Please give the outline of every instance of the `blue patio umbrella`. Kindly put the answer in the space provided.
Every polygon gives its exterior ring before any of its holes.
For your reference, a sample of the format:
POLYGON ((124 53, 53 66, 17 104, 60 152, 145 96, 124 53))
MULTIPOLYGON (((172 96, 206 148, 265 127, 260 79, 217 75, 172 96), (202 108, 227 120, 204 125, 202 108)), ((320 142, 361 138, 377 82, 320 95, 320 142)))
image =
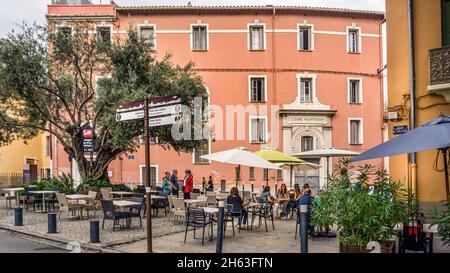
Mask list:
POLYGON ((433 120, 427 122, 420 127, 414 129, 406 133, 373 148, 351 159, 351 162, 361 161, 370 159, 417 152, 436 149, 442 151, 444 159, 444 167, 447 196, 449 196, 449 185, 447 153, 450 148, 450 116, 441 115, 433 120))

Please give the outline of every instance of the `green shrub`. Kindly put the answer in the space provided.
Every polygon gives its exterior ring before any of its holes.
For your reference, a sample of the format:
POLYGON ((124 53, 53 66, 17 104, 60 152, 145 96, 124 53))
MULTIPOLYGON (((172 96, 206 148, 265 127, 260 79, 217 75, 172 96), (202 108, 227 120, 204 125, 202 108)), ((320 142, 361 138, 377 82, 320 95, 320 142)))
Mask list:
MULTIPOLYGON (((73 179, 69 176, 65 174, 62 175, 57 177, 55 177, 43 179, 37 182, 33 182, 26 186, 25 187, 25 188, 29 188, 31 186, 36 186, 38 191, 39 190, 57 190, 63 193, 67 194, 71 194, 75 193, 74 184, 74 183, 73 179)), ((23 191, 23 195, 25 194, 23 191)))
POLYGON ((113 191, 120 191, 133 192, 133 190, 128 186, 124 184, 112 184, 112 187, 113 191))
POLYGON ((450 247, 450 204, 448 201, 444 201, 443 200, 442 205, 444 209, 440 212, 436 209, 434 210, 433 221, 434 219, 432 226, 437 225, 438 231, 438 235, 440 236, 444 246, 450 247))
POLYGON ((100 188, 105 187, 113 187, 113 186, 109 181, 103 180, 88 179, 83 182, 77 187, 76 191, 80 193, 87 193, 89 190, 99 192, 100 188))

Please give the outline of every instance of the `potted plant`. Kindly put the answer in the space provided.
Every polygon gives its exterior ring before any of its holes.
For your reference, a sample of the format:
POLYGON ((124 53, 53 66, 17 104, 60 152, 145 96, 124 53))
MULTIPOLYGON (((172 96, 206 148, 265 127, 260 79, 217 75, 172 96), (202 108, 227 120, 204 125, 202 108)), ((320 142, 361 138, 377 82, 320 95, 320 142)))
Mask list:
POLYGON ((330 178, 328 189, 320 194, 321 202, 320 206, 313 205, 311 221, 314 226, 323 227, 335 225, 339 233, 340 247, 340 253, 352 253, 371 252, 366 247, 369 242, 379 242, 382 254, 395 252, 395 243, 392 238, 396 224, 404 222, 405 216, 405 193, 400 183, 392 181, 385 170, 374 171, 373 166, 367 165, 358 168, 358 174, 353 173, 348 161, 342 160, 339 164, 334 176, 330 178), (375 186, 370 187, 368 181, 373 178, 375 186))

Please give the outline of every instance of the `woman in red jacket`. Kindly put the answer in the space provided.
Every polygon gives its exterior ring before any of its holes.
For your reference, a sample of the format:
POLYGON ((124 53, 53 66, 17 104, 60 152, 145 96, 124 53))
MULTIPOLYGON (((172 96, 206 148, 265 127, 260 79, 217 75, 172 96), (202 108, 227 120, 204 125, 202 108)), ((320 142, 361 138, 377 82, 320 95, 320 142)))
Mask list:
POLYGON ((185 175, 183 183, 183 184, 184 199, 190 199, 190 194, 193 190, 193 176, 190 170, 185 170, 185 175))

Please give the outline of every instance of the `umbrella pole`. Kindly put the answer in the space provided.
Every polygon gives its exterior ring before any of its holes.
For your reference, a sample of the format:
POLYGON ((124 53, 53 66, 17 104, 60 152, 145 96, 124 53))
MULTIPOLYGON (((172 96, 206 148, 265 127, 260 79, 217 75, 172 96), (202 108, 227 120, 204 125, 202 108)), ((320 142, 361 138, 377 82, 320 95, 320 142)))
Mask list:
POLYGON ((444 161, 444 171, 446 187, 447 201, 448 203, 449 201, 449 178, 448 167, 447 154, 448 148, 446 148, 442 149, 442 150, 444 161))
POLYGON ((326 162, 327 166, 327 170, 326 181, 326 186, 328 190, 328 184, 329 170, 329 157, 327 157, 327 164, 326 162))
POLYGON ((292 171, 293 173, 293 165, 290 165, 290 188, 292 188, 292 179, 293 177, 292 178, 293 174, 292 171))

